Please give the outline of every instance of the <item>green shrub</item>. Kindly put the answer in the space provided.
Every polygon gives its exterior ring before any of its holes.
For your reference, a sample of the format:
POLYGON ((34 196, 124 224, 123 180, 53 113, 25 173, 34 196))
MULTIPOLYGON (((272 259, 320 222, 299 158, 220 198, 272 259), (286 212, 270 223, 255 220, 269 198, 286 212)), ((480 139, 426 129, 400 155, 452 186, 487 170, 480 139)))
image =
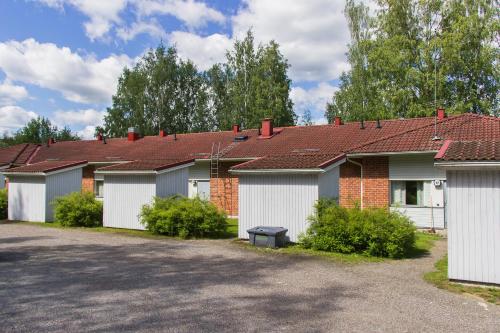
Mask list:
POLYGON ((180 196, 173 196, 166 198, 155 198, 153 204, 143 206, 141 213, 141 221, 146 227, 150 231, 156 234, 161 234, 173 236, 179 236, 183 238, 194 237, 203 237, 220 235, 226 232, 228 224, 226 214, 218 210, 216 206, 207 201, 197 198, 192 199, 180 196))
POLYGON ((64 226, 69 226, 92 227, 102 226, 103 214, 103 207, 102 202, 98 201, 91 192, 76 192, 56 198, 52 204, 54 208, 54 220, 64 226))
POLYGON ((0 192, 0 219, 7 219, 8 213, 7 215, 8 209, 8 194, 7 189, 1 189, 0 192))
POLYGON ((300 237, 300 243, 306 248, 331 252, 350 253, 362 253, 373 256, 399 258, 407 256, 415 245, 416 228, 408 218, 396 212, 390 212, 385 209, 373 209, 345 208, 338 206, 334 201, 319 200, 316 206, 316 212, 310 219, 311 224, 305 234, 300 237))

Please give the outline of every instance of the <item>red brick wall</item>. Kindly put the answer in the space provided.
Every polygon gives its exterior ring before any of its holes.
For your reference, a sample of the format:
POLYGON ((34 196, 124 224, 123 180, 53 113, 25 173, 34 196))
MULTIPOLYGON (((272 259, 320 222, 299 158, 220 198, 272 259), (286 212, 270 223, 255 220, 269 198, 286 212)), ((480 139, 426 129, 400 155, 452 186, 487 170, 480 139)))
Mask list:
POLYGON ((94 192, 94 173, 95 167, 91 165, 89 165, 83 168, 82 179, 82 191, 94 192))
POLYGON ((364 208, 377 207, 387 208, 389 205, 389 174, 388 157, 368 157, 363 159, 364 173, 364 208))
POLYGON ((215 178, 211 178, 210 183, 211 202, 220 208, 226 211, 229 216, 238 216, 238 178, 234 175, 228 172, 229 168, 239 163, 219 163, 219 176, 218 180, 215 178))
MULTIPOLYGON (((348 161, 340 166, 339 193, 339 204, 344 207, 352 208, 356 203, 360 204, 360 185, 361 187, 360 176, 361 174, 359 166, 354 164, 348 161)), ((361 162, 361 160, 356 160, 357 162, 361 162)))
MULTIPOLYGON (((385 208, 389 206, 389 180, 388 157, 364 157, 366 158, 354 160, 363 164, 363 188, 364 186, 363 204, 364 208, 375 207, 380 207, 385 208)), ((347 162, 340 166, 340 178, 339 183, 340 191, 339 197, 340 205, 346 207, 353 207, 356 203, 361 204, 360 191, 361 193, 360 166, 347 162)))

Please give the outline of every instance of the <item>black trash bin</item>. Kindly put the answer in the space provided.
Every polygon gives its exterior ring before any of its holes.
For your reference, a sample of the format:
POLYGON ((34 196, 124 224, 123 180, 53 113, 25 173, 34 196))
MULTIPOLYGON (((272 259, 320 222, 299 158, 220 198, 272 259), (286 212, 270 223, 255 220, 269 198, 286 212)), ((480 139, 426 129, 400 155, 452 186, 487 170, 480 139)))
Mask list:
POLYGON ((259 226, 246 230, 249 234, 249 242, 255 246, 260 247, 269 247, 274 248, 281 247, 285 246, 286 242, 286 233, 288 229, 281 227, 275 227, 259 226))

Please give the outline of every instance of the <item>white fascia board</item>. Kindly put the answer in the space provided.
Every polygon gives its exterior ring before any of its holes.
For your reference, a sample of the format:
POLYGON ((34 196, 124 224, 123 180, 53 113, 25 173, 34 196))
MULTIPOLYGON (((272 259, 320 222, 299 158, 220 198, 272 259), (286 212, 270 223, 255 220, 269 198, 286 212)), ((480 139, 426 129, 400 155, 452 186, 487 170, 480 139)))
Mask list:
POLYGON ((324 172, 327 172, 333 169, 346 162, 347 158, 344 158, 340 160, 324 168, 323 167, 324 172))
POLYGON ((73 170, 82 168, 88 165, 86 164, 81 164, 75 166, 61 169, 50 172, 4 172, 5 175, 10 176, 47 176, 65 172, 73 170))
POLYGON ((324 169, 316 168, 312 168, 308 169, 259 169, 237 170, 232 170, 228 171, 231 173, 238 174, 320 174, 325 172, 325 170, 324 169))
POLYGON ((437 167, 447 169, 460 169, 483 168, 489 168, 500 169, 500 161, 472 161, 468 162, 464 161, 459 161, 455 162, 449 161, 445 161, 447 162, 436 162, 433 164, 437 167))
POLYGON ((104 170, 98 170, 94 171, 95 174, 112 175, 155 175, 162 174, 189 167, 194 165, 196 163, 192 162, 188 163, 169 168, 162 170, 157 171, 153 170, 112 170, 108 171, 104 170))
POLYGON ((403 155, 407 155, 428 154, 435 154, 439 151, 437 150, 432 150, 428 151, 413 151, 393 152, 388 152, 368 153, 348 153, 347 156, 352 158, 368 156, 386 156, 403 155))
POLYGON ((181 164, 183 165, 178 165, 174 167, 165 169, 164 170, 156 171, 156 174, 162 174, 170 172, 181 169, 193 166, 195 165, 195 162, 189 162, 191 163, 181 164))

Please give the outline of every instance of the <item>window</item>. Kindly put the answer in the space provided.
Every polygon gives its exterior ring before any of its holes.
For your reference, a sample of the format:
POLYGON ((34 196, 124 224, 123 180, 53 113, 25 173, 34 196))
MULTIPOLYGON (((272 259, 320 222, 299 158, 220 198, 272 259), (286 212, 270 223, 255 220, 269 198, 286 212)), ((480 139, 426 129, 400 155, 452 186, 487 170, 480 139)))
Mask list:
POLYGON ((430 190, 430 182, 418 181, 391 181, 391 205, 414 206, 426 206, 428 194, 430 190))
POLYGON ((95 180, 94 185, 94 189, 95 197, 100 198, 104 197, 103 196, 104 186, 104 181, 102 180, 95 180))

